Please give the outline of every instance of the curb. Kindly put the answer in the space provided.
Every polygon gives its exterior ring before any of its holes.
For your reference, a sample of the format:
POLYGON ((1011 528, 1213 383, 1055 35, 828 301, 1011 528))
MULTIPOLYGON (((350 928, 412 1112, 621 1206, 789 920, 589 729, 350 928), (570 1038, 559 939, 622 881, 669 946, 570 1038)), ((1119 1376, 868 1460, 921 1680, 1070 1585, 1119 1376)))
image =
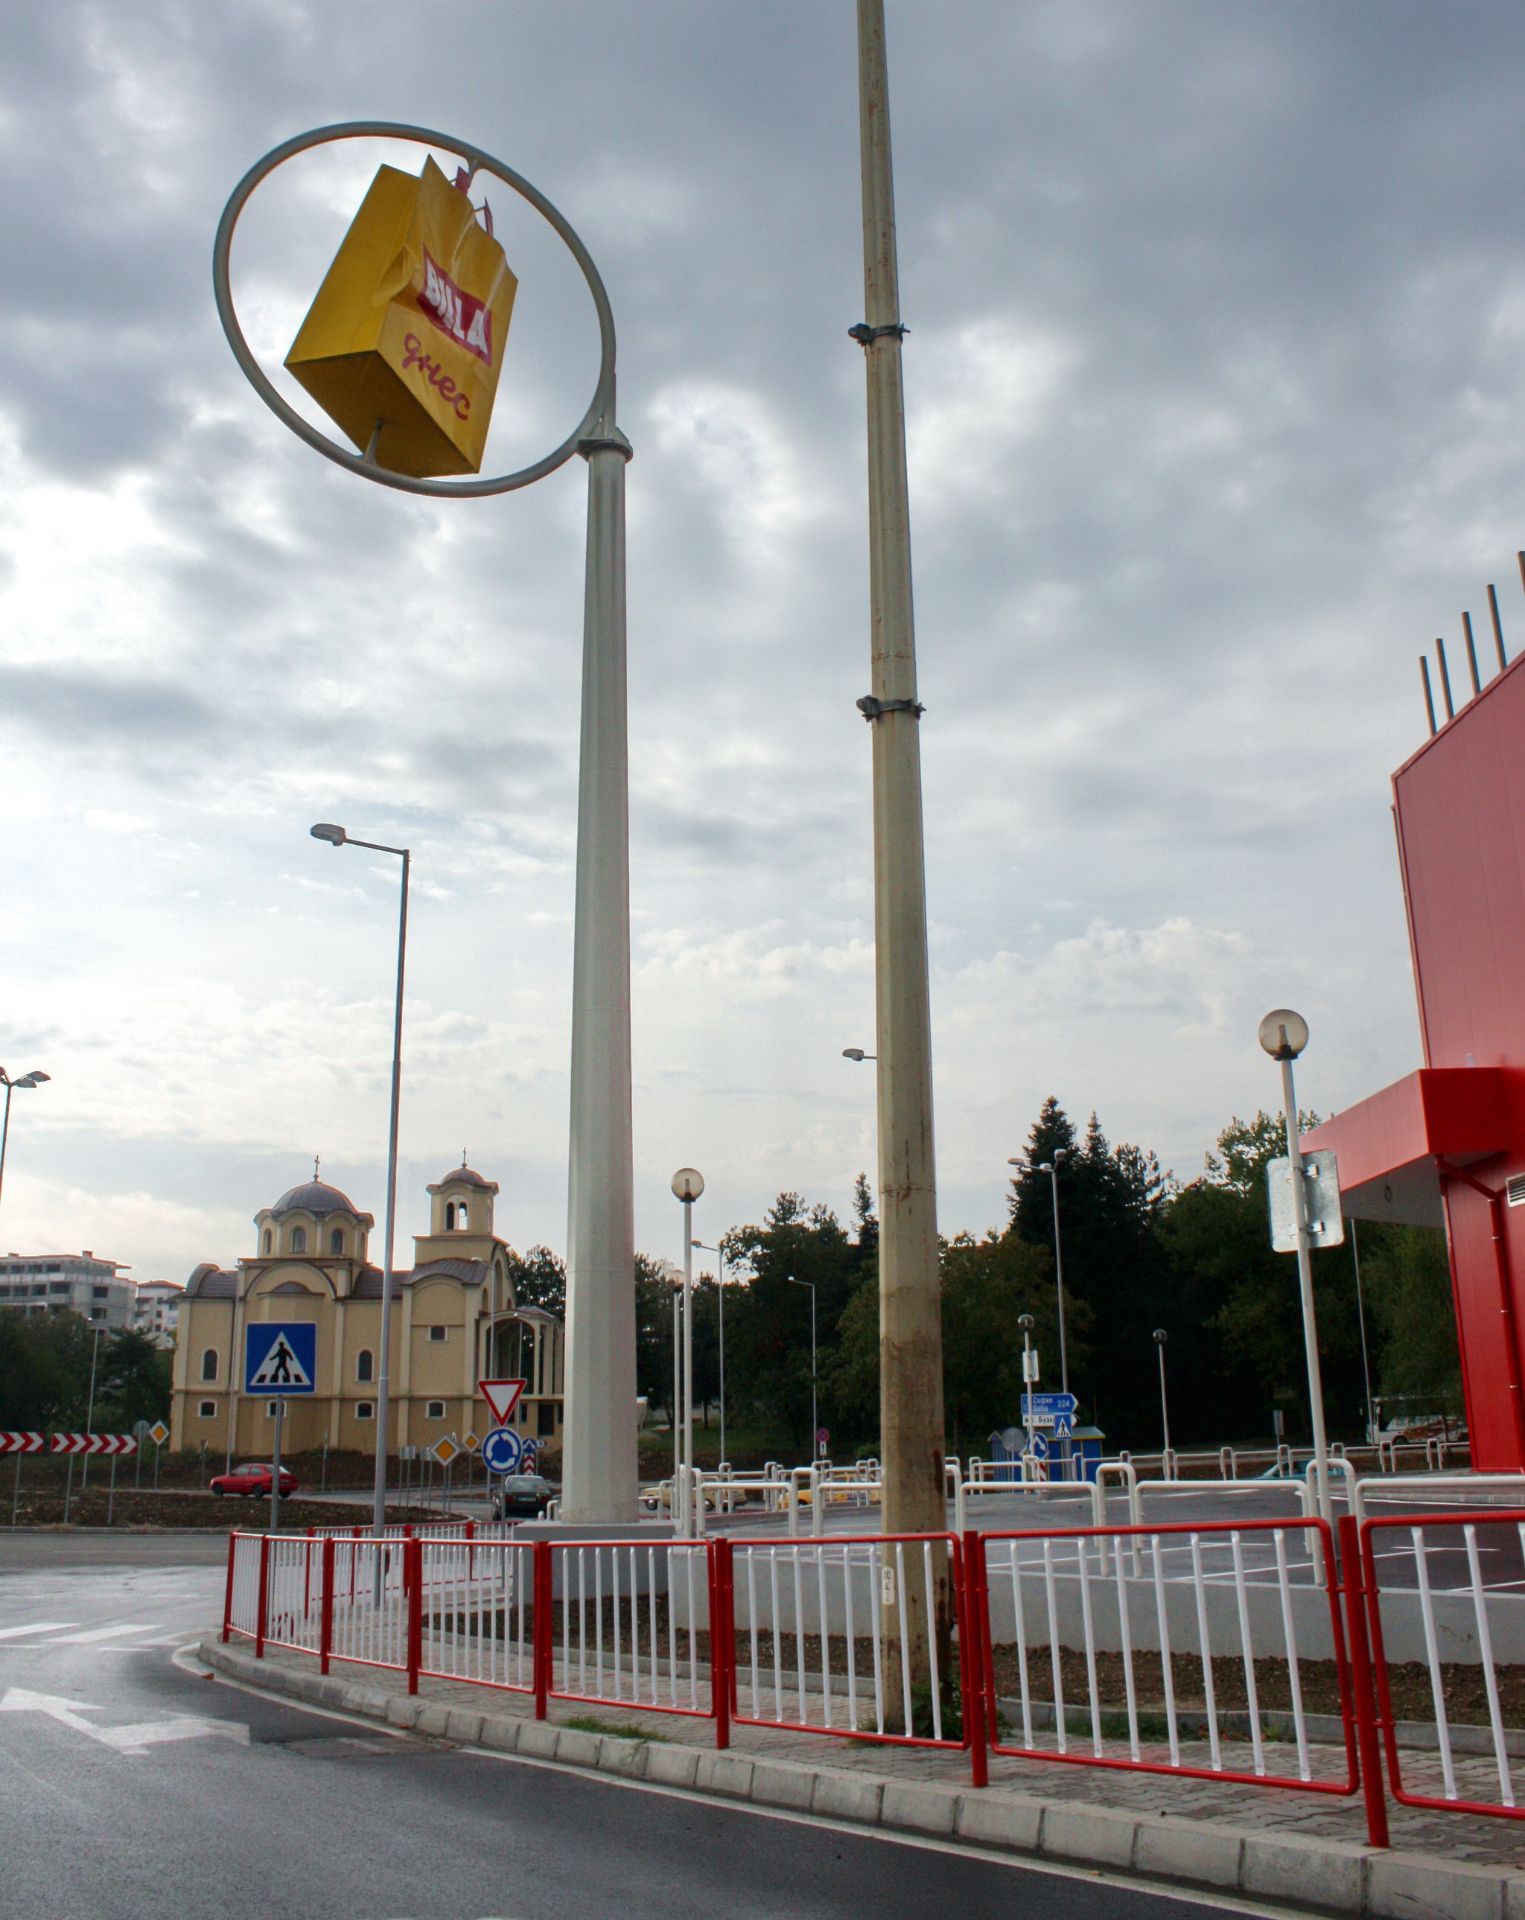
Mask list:
POLYGON ((1050 1802, 1030 1794, 929 1784, 586 1731, 507 1714, 483 1713, 270 1664, 208 1635, 198 1645, 198 1656, 215 1671, 262 1690, 429 1736, 667 1787, 904 1834, 956 1841, 1047 1863, 1096 1868, 1172 1885, 1227 1892, 1323 1914, 1360 1916, 1360 1920, 1525 1920, 1525 1874, 1335 1841, 1263 1834, 1179 1817, 1134 1814, 1102 1805, 1050 1802))

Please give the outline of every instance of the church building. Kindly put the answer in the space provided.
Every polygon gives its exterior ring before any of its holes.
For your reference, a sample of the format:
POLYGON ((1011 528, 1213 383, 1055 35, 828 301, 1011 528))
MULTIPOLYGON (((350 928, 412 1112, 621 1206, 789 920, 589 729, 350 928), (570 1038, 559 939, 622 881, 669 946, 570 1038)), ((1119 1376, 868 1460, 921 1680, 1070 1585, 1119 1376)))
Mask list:
MULTIPOLYGON (((255 1216, 256 1252, 228 1270, 206 1262, 195 1269, 184 1288, 173 1367, 171 1445, 269 1459, 273 1444, 274 1400, 243 1393, 245 1328, 267 1322, 308 1322, 317 1328, 314 1393, 287 1398, 282 1448, 290 1454, 327 1447, 374 1453, 383 1273, 368 1257, 368 1236, 375 1222, 338 1189, 316 1178, 312 1180, 292 1188, 255 1216)), ((518 1432, 558 1446, 562 1435, 563 1327, 556 1314, 515 1301, 507 1245, 493 1230, 495 1184, 463 1163, 431 1186, 431 1231, 416 1237, 413 1268, 393 1273, 388 1450, 432 1445, 444 1437, 484 1436, 491 1420, 476 1384, 483 1378, 522 1378, 527 1382, 513 1420, 518 1432)))

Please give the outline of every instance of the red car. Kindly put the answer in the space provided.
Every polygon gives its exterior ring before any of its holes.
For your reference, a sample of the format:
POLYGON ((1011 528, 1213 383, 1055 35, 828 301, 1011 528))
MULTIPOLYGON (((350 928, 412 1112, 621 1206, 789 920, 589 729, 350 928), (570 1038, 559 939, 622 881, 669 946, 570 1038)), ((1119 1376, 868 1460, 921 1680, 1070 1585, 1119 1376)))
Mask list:
MULTIPOLYGON (((230 1472, 216 1476, 210 1482, 210 1492, 215 1495, 242 1495, 252 1497, 271 1495, 272 1467, 269 1463, 253 1463, 238 1466, 230 1472)), ((283 1498, 298 1490, 298 1479, 291 1470, 283 1466, 280 1470, 280 1493, 283 1498)))

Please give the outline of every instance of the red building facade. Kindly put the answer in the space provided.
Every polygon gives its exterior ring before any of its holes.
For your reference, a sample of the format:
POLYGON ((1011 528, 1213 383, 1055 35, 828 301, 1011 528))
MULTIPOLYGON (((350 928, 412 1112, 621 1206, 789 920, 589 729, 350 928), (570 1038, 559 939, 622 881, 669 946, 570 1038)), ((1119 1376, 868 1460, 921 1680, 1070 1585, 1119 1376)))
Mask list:
POLYGON ((1525 662, 1525 656, 1504 669, 1392 776, 1395 818, 1425 1064, 1418 1071, 1358 1103, 1305 1137, 1304 1146, 1337 1150, 1344 1212, 1350 1217, 1446 1227, 1473 1465, 1479 1471, 1525 1471, 1525 662))

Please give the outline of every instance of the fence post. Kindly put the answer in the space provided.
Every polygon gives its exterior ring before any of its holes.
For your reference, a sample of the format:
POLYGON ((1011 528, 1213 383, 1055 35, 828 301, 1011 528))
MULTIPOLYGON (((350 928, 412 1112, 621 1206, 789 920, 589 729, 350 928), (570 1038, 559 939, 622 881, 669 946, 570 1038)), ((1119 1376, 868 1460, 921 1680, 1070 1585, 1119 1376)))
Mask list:
POLYGON ((407 1677, 409 1695, 416 1694, 418 1690, 422 1632, 422 1542, 410 1537, 404 1543, 404 1580, 407 1614, 407 1677))
POLYGON ((716 1749, 725 1750, 730 1744, 732 1701, 732 1661, 734 1649, 734 1598, 732 1586, 733 1560, 731 1539, 721 1537, 708 1544, 709 1574, 710 1664, 712 1701, 716 1726, 716 1749))
POLYGON ((1367 1818, 1369 1844, 1378 1849, 1390 1845, 1386 1799, 1383 1779, 1367 1610, 1372 1599, 1366 1586, 1358 1522, 1348 1514, 1338 1518, 1340 1578, 1352 1670, 1356 1740, 1367 1818))
POLYGON ((969 1743, 972 1786, 983 1789, 988 1783, 988 1737, 985 1714, 984 1636, 986 1615, 983 1574, 983 1542, 976 1530, 965 1531, 955 1556, 961 1684, 964 1727, 969 1743))
POLYGON ((534 1717, 542 1721, 547 1718, 553 1651, 552 1620, 552 1568, 550 1541, 536 1540, 532 1545, 533 1589, 534 1594, 533 1651, 534 1717))
POLYGON ((224 1614, 221 1638, 223 1644, 227 1644, 230 1638, 234 1585, 235 1559, 239 1535, 236 1528, 229 1533, 228 1549, 228 1563, 226 1581, 224 1614))
POLYGON ((336 1544, 332 1534, 322 1539, 320 1638, 320 1672, 325 1675, 329 1674, 332 1640, 334 1571, 336 1544))
POLYGON ((259 1578, 255 1643, 255 1658, 263 1658, 268 1616, 268 1569, 270 1536, 266 1533, 260 1535, 259 1578))

